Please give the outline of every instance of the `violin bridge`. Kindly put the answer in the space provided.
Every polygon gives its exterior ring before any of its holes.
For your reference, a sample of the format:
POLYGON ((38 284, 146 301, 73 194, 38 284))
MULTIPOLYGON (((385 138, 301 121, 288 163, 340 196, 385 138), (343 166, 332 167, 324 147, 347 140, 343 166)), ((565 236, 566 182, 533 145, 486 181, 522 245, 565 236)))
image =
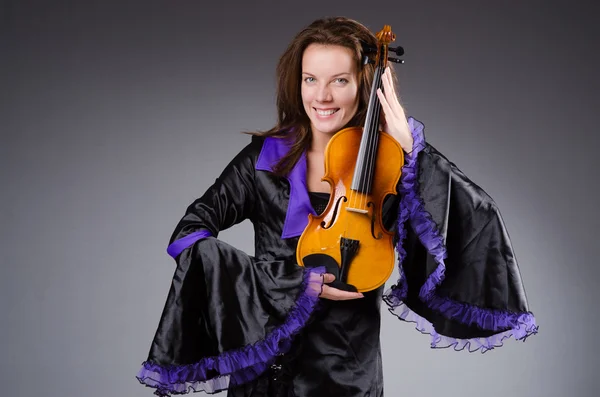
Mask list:
POLYGON ((346 207, 346 210, 352 212, 364 214, 368 214, 368 211, 363 209, 348 207, 346 207))

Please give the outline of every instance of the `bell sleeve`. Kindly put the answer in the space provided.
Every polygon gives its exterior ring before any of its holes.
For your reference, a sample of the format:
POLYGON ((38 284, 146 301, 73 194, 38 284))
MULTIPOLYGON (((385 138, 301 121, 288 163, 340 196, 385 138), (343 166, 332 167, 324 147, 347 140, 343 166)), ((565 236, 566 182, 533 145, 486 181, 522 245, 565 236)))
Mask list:
POLYGON ((482 353, 503 345, 505 339, 511 337, 522 341, 538 331, 534 315, 529 310, 524 286, 510 238, 499 210, 492 198, 468 178, 452 163, 425 141, 422 124, 413 118, 408 118, 413 137, 413 150, 407 154, 399 188, 400 200, 396 225, 399 278, 396 284, 386 291, 383 298, 392 314, 405 321, 415 323, 418 331, 431 336, 431 348, 452 347, 456 350, 481 351, 482 353))
POLYGON ((137 375, 140 384, 157 389, 154 394, 162 396, 200 391, 214 393, 255 379, 289 349, 292 337, 304 327, 316 305, 322 286, 322 268, 305 269, 292 262, 276 260, 266 261, 250 256, 217 238, 219 232, 253 216, 253 207, 257 197, 254 181, 255 163, 258 141, 254 140, 232 160, 215 182, 204 194, 189 206, 173 232, 167 251, 175 259, 177 266, 149 353, 137 375))

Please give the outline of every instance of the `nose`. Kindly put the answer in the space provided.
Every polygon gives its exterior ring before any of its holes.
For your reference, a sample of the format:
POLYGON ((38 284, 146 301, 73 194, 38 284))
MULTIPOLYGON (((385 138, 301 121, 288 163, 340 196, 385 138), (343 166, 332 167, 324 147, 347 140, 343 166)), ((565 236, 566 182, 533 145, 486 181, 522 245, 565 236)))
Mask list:
POLYGON ((321 85, 320 85, 317 92, 316 99, 319 102, 328 102, 332 100, 332 96, 331 91, 328 85, 329 84, 323 84, 321 85))

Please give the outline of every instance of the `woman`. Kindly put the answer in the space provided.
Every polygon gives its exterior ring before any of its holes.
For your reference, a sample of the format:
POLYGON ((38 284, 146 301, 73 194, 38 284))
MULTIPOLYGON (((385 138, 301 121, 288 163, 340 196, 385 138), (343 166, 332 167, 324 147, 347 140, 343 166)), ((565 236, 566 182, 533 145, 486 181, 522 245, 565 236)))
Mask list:
POLYGON ((322 212, 328 201, 330 185, 323 181, 325 148, 332 136, 345 127, 364 125, 374 66, 361 63, 363 44, 376 45, 375 35, 358 22, 344 18, 317 20, 297 35, 281 58, 278 67, 278 123, 273 129, 253 136, 251 141, 230 163, 205 194, 190 205, 172 235, 168 251, 178 262, 168 298, 148 357, 138 375, 139 382, 155 388, 158 396, 204 390, 209 393, 228 389, 228 396, 383 396, 383 386, 380 345, 380 306, 382 298, 399 318, 417 323, 417 329, 432 336, 432 346, 485 351, 501 345, 506 336, 521 340, 538 331, 533 315, 529 312, 516 260, 500 215, 492 199, 424 140, 423 125, 410 117, 408 121, 396 95, 393 72, 388 68, 382 77, 383 90, 377 93, 382 109, 382 130, 392 136, 406 152, 397 194, 386 197, 383 218, 387 228, 395 231, 401 278, 392 289, 384 293, 383 288, 361 293, 336 288, 335 274, 326 273, 324 267, 300 267, 295 260, 296 247, 310 215, 322 212), (254 258, 217 239, 217 233, 246 219, 252 221, 255 231, 255 254, 254 258))

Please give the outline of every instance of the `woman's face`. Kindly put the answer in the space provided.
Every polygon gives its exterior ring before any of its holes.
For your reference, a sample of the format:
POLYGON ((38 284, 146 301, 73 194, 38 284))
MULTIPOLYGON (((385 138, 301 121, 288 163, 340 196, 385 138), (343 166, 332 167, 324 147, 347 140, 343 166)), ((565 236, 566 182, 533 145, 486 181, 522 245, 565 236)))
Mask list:
POLYGON ((345 126, 354 116, 358 107, 358 77, 354 58, 351 50, 340 46, 316 44, 312 43, 305 49, 302 60, 302 72, 301 95, 304 108, 310 120, 313 134, 322 134, 333 135, 345 126))

